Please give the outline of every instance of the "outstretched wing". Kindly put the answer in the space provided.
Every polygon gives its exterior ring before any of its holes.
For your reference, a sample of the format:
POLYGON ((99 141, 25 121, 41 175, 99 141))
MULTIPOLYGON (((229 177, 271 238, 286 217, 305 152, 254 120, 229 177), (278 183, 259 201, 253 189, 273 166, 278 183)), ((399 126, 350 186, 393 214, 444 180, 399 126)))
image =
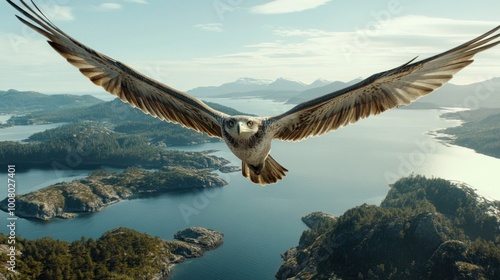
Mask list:
POLYGON ((146 113, 163 120, 173 122, 206 134, 210 136, 221 137, 221 120, 228 115, 211 108, 199 100, 147 77, 122 63, 96 51, 82 44, 65 33, 53 24, 32 1, 33 7, 20 0, 25 9, 15 4, 10 0, 6 1, 24 15, 31 23, 21 17, 17 16, 23 23, 49 39, 48 43, 71 64, 78 68, 81 72, 95 84, 102 87, 108 92, 146 113))
POLYGON ((472 58, 475 54, 499 44, 499 33, 500 25, 490 31, 474 39, 448 51, 412 64, 413 60, 399 67, 383 72, 375 74, 364 80, 351 86, 300 104, 280 115, 267 119, 268 131, 274 134, 274 138, 291 141, 299 141, 311 136, 316 136, 352 123, 371 115, 375 115, 400 105, 406 105, 435 90, 451 79, 454 74, 473 62, 472 58))

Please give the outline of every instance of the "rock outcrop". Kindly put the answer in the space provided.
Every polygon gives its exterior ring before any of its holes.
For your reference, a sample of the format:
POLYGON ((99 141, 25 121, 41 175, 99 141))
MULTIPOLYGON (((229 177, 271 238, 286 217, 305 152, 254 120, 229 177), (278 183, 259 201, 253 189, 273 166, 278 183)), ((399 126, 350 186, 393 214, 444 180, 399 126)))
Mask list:
POLYGON ((321 223, 323 223, 327 221, 334 222, 338 219, 333 215, 326 213, 318 211, 309 214, 301 218, 302 222, 304 222, 304 224, 310 228, 317 226, 321 223))
POLYGON ((174 237, 179 240, 189 243, 194 244, 200 247, 205 250, 211 250, 217 248, 223 244, 223 234, 219 232, 209 229, 198 227, 191 227, 180 231, 175 234, 174 237))

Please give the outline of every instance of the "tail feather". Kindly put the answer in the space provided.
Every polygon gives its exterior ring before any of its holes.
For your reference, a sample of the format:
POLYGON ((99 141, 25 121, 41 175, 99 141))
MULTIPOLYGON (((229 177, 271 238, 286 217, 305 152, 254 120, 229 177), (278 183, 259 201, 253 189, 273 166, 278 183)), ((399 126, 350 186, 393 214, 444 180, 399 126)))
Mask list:
POLYGON ((254 183, 262 185, 273 184, 285 177, 288 170, 282 166, 277 162, 269 155, 266 159, 262 171, 258 174, 246 163, 242 161, 242 172, 243 176, 248 178, 254 183))

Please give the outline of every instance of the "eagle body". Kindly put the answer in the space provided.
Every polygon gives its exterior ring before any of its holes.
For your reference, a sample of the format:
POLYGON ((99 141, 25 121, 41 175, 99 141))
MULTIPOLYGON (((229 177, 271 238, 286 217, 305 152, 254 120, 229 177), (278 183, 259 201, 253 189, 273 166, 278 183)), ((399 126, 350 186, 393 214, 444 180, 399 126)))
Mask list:
POLYGON ((313 136, 317 136, 356 122, 361 119, 378 114, 395 107, 406 105, 432 92, 447 82, 459 71, 472 63, 473 56, 480 52, 500 44, 500 25, 488 32, 447 51, 416 62, 410 61, 398 67, 375 74, 353 85, 304 102, 279 115, 265 117, 243 116, 231 116, 214 109, 197 99, 153 79, 147 77, 121 62, 96 51, 76 40, 54 25, 32 1, 31 5, 22 0, 19 5, 10 0, 6 1, 25 17, 16 16, 21 22, 47 38, 50 46, 96 85, 142 111, 162 120, 172 122, 205 134, 223 139, 229 148, 242 162, 242 174, 254 183, 263 185, 276 183, 283 178, 288 170, 275 161, 270 154, 273 139, 285 141, 300 141, 313 136))
POLYGON ((223 120, 222 125, 222 138, 232 153, 242 161, 242 174, 246 177, 250 178, 252 182, 260 184, 266 184, 266 182, 283 178, 288 170, 284 168, 280 165, 269 155, 271 150, 271 145, 273 138, 273 133, 270 133, 265 118, 246 116, 233 116, 223 120))

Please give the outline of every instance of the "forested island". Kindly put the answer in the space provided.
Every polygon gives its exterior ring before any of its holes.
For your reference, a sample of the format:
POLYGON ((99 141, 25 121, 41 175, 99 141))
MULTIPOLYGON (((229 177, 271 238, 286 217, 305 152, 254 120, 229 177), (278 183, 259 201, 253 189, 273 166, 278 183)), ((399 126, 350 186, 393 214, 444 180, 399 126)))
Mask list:
POLYGON ((349 210, 339 217, 319 213, 315 213, 304 218, 310 229, 303 232, 298 245, 283 254, 284 263, 276 274, 276 279, 462 279, 500 279, 500 201, 490 201, 476 194, 472 188, 464 184, 454 184, 446 180, 434 178, 430 179, 420 176, 411 176, 401 179, 392 185, 390 190, 380 206, 362 205, 349 210))
MULTIPOLYGON (((137 168, 129 168, 122 172, 110 172, 103 169, 92 172, 89 176, 83 179, 59 183, 16 197, 16 216, 26 218, 42 220, 49 220, 55 218, 72 218, 79 213, 97 212, 112 204, 124 199, 140 195, 149 195, 176 190, 199 188, 211 188, 224 186, 228 183, 215 174, 211 173, 212 169, 189 169, 177 166, 175 167, 165 167, 156 171, 148 171, 137 168)), ((7 211, 8 198, 0 202, 0 209, 7 211)))
MULTIPOLYGON (((97 239, 83 237, 79 240, 68 242, 46 238, 31 240, 20 238, 16 239, 17 258, 15 273, 8 271, 4 265, 0 265, 0 279, 49 279, 53 280, 92 279, 100 280, 109 279, 125 280, 148 279, 167 279, 171 273, 174 265, 182 262, 187 258, 201 257, 205 251, 217 248, 223 242, 221 233, 212 230, 201 228, 189 228, 178 232, 174 237, 181 241, 169 241, 127 228, 118 228, 107 232, 97 239), (186 234, 195 237, 186 239, 186 234), (204 245, 210 239, 209 246, 204 245)), ((10 258, 4 252, 9 250, 6 244, 8 237, 0 233, 0 257, 2 264, 6 264, 10 258)))

